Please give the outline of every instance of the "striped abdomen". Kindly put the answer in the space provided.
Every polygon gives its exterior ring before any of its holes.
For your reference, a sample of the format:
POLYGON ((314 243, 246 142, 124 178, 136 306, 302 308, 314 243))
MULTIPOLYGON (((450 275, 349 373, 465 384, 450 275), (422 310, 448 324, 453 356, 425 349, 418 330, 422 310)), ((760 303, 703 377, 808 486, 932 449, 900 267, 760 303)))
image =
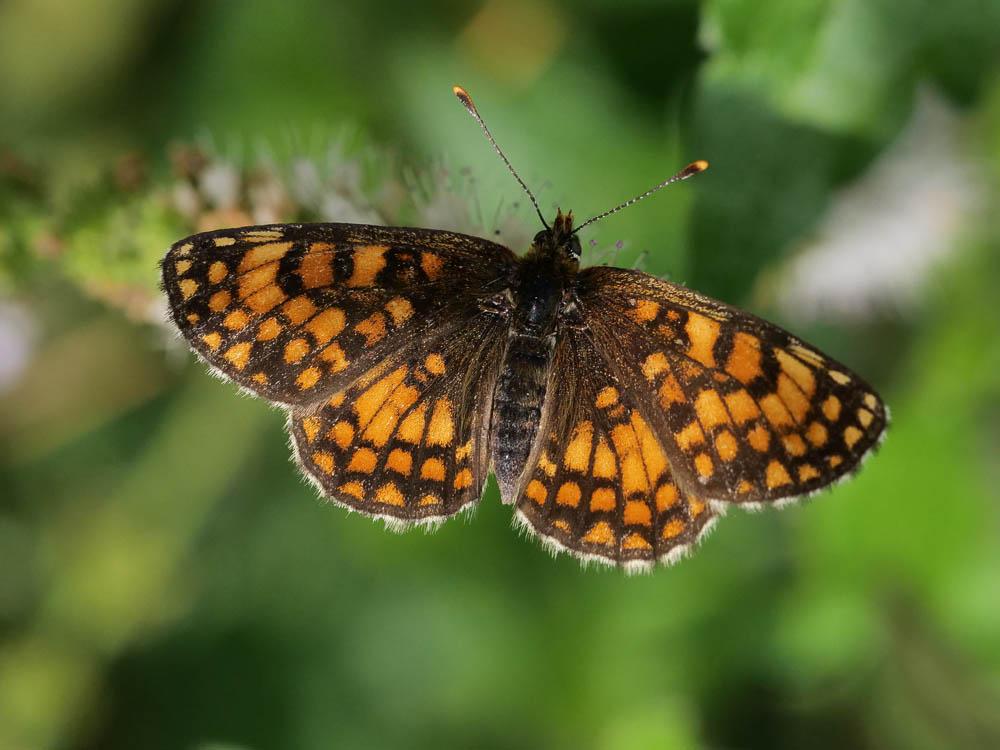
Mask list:
POLYGON ((491 424, 491 438, 494 470, 504 502, 512 502, 518 481, 526 463, 537 432, 553 350, 552 338, 512 333, 500 375, 495 389, 491 424))

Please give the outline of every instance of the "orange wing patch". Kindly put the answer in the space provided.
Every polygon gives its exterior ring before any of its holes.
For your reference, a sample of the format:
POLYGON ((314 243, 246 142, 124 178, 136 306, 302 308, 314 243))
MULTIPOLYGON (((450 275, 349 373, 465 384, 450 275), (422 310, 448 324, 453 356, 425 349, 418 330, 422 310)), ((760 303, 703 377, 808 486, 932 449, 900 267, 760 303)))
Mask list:
POLYGON ((356 288, 373 286, 378 275, 387 266, 386 255, 388 247, 384 245, 363 245, 353 249, 352 256, 353 274, 345 281, 348 287, 356 288))

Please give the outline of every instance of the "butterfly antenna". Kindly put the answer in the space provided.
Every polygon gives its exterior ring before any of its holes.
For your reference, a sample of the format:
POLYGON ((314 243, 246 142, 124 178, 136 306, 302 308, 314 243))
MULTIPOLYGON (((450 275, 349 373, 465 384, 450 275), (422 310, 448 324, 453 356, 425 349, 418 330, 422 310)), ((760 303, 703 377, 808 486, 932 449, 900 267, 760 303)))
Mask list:
POLYGON ((608 216, 618 212, 648 197, 663 188, 673 183, 681 181, 708 169, 709 163, 704 160, 698 160, 690 164, 679 172, 668 179, 643 193, 632 198, 611 209, 589 219, 575 228, 574 233, 578 232, 587 225, 594 223, 608 216))
POLYGON ((477 121, 491 145, 532 202, 538 216, 545 228, 550 229, 541 212, 535 197, 526 184, 517 173, 508 159, 498 145, 478 111, 471 97, 465 89, 457 85, 453 87, 453 92, 473 118, 477 121))

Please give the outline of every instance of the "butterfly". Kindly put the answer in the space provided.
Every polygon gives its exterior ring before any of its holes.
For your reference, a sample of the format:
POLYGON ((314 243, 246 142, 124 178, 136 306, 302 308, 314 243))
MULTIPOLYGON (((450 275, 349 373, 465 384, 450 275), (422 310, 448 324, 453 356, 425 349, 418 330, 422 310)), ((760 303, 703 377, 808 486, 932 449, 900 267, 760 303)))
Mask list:
POLYGON ((885 433, 888 410, 871 386, 839 362, 771 323, 681 286, 641 272, 605 266, 580 268, 579 229, 703 169, 708 163, 697 161, 655 188, 574 228, 572 213, 557 212, 551 227, 491 134, 466 91, 453 89, 531 200, 543 225, 523 257, 492 241, 449 231, 335 223, 254 226, 195 234, 172 245, 161 265, 172 320, 195 352, 216 371, 242 388, 286 409, 295 458, 305 476, 332 502, 399 527, 437 524, 477 504, 492 471, 504 503, 514 505, 515 523, 539 536, 549 548, 635 572, 680 559, 730 506, 754 509, 807 496, 854 472, 885 433))

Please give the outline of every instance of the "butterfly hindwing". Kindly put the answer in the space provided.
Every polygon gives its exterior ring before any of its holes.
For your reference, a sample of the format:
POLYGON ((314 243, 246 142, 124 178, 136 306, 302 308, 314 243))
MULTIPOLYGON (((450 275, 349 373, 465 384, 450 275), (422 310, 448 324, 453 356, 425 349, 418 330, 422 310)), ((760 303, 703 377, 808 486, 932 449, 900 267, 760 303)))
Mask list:
POLYGON ((585 321, 606 357, 619 363, 617 376, 629 385, 661 438, 673 469, 685 487, 713 500, 745 504, 778 501, 816 491, 854 470, 883 434, 887 419, 886 408, 872 388, 845 367, 771 323, 673 284, 636 271, 598 267, 581 271, 578 294, 585 321))
POLYGON ((173 245, 162 264, 162 275, 174 322, 193 348, 219 372, 258 395, 283 405, 310 404, 342 389, 409 342, 432 336, 442 323, 475 312, 475 300, 506 280, 517 259, 507 248, 484 240, 450 232, 343 224, 285 224, 200 233, 173 245))
POLYGON ((642 412, 633 394, 623 387, 585 329, 567 328, 557 346, 538 438, 522 480, 517 502, 519 520, 557 548, 566 549, 581 557, 633 569, 644 569, 658 560, 671 561, 680 557, 713 524, 715 513, 699 494, 683 487, 673 474, 666 447, 642 412))
POLYGON ((489 468, 488 426, 492 394, 505 339, 502 320, 482 311, 457 325, 446 326, 435 334, 389 356, 342 391, 314 406, 293 408, 289 422, 298 461, 306 475, 336 502, 372 516, 405 522, 433 522, 450 516, 479 499, 489 468))

